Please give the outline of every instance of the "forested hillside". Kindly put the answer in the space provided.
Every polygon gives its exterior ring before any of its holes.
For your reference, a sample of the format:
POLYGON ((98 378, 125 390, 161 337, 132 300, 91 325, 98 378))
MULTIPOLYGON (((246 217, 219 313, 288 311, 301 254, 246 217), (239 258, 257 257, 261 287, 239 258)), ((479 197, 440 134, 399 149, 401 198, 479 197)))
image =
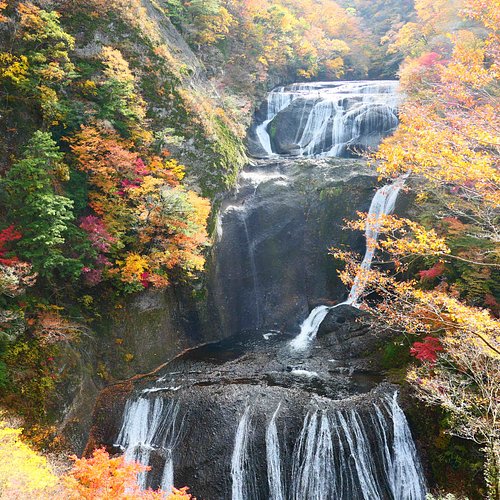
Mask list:
MULTIPOLYGON (((0 396, 3 407, 24 418, 25 436, 36 449, 64 449, 58 427, 67 410, 59 399, 78 363, 67 359, 67 349, 90 349, 112 310, 121 312, 128 300, 144 292, 171 290, 179 306, 182 293, 194 301, 205 296, 205 265, 217 227, 217 212, 224 194, 234 188, 247 158, 244 139, 254 113, 266 93, 278 85, 300 82, 398 78, 404 100, 399 110, 400 127, 370 157, 382 180, 405 176, 407 196, 415 201, 405 217, 387 215, 380 222, 381 240, 367 243, 379 252, 381 265, 366 271, 350 248, 330 249, 346 285, 363 276, 363 305, 373 331, 392 330, 400 358, 398 383, 409 383, 412 394, 439 411, 441 442, 429 444, 433 477, 438 485, 448 487, 446 478, 435 478, 448 469, 439 447, 459 462, 449 482, 454 493, 497 498, 500 493, 500 379, 499 140, 500 4, 498 0, 157 0, 0 0, 0 396), (446 433, 478 444, 461 453, 446 433)), ((116 498, 162 498, 162 493, 140 492, 134 480, 141 469, 101 452, 77 462, 62 482, 18 438, 19 432, 0 421, 0 462, 16 450, 21 474, 18 482, 7 483, 0 464, 0 498, 25 498, 34 491, 38 498, 108 498, 88 483, 88 476, 99 470, 98 484, 125 473, 112 490, 120 493, 116 498)), ((110 354, 98 352, 88 356, 99 361, 92 374, 103 386, 115 380, 108 372, 110 354)), ((360 214, 360 220, 346 222, 349 230, 364 230, 368 216, 360 214)), ((190 498, 184 489, 171 498, 190 498)), ((134 355, 119 351, 126 364, 134 355)))

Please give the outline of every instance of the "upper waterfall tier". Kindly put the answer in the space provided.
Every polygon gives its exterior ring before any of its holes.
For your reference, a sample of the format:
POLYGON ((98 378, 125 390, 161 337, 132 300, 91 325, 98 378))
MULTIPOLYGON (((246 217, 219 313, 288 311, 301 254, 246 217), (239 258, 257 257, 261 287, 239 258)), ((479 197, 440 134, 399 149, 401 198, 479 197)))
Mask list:
POLYGON ((397 110, 398 104, 398 81, 345 81, 335 82, 301 83, 277 88, 272 91, 257 113, 255 122, 249 132, 248 138, 249 152, 256 157, 265 157, 276 155, 311 156, 315 155, 341 157, 349 157, 358 155, 362 152, 377 148, 382 139, 393 132, 398 124, 397 110))

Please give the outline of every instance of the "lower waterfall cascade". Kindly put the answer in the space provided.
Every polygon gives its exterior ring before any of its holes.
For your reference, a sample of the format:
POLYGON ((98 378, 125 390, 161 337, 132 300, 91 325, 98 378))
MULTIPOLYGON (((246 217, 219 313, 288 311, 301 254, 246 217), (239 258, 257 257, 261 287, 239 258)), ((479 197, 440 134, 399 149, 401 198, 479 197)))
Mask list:
MULTIPOLYGON (((303 415, 301 427, 296 430, 293 446, 288 447, 284 440, 286 429, 286 416, 279 406, 263 417, 268 420, 260 436, 256 431, 256 413, 251 404, 246 404, 236 427, 230 466, 231 500, 252 500, 262 499, 283 500, 366 499, 423 500, 426 490, 420 463, 405 416, 398 403, 396 391, 383 393, 366 408, 337 409, 335 402, 324 405, 325 401, 311 402, 312 407, 303 415), (262 439, 265 450, 264 467, 258 467, 256 453, 262 439), (263 491, 261 485, 266 483, 268 488, 263 491)), ((175 476, 176 447, 183 432, 189 433, 189 429, 182 429, 184 418, 179 419, 180 412, 190 413, 174 399, 166 403, 162 397, 150 395, 127 402, 121 429, 116 445, 123 449, 126 457, 162 470, 161 475, 143 474, 140 478, 142 488, 160 486, 168 492, 175 476)))
POLYGON ((397 82, 331 82, 290 85, 270 92, 266 105, 266 119, 256 126, 256 134, 268 158, 256 161, 241 173, 238 188, 221 201, 210 271, 207 303, 221 331, 220 340, 188 349, 147 375, 137 377, 103 393, 95 414, 96 430, 92 439, 152 469, 139 475, 140 487, 168 490, 188 485, 194 496, 208 500, 425 500, 426 486, 421 461, 402 407, 406 407, 397 386, 387 381, 377 355, 382 341, 355 320, 364 313, 357 307, 366 285, 363 273, 371 267, 382 216, 392 213, 407 177, 403 176, 375 191, 376 175, 362 158, 341 158, 348 145, 375 145, 397 125, 397 82), (365 253, 360 270, 346 299, 335 269, 321 270, 329 265, 326 250, 339 241, 365 253), (341 221, 369 208, 364 237, 343 236, 341 221), (274 155, 278 138, 284 143, 290 136, 293 154, 309 158, 294 159, 274 155), (300 110, 296 129, 275 131, 293 115, 291 108, 300 110))

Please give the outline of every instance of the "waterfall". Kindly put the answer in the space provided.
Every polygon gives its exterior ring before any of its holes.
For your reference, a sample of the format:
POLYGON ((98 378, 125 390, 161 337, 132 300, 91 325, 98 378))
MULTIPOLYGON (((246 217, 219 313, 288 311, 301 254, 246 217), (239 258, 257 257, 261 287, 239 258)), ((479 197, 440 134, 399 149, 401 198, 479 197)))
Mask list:
POLYGON ((276 423, 277 415, 279 411, 279 405, 270 421, 266 431, 266 445, 267 471, 269 490, 269 500, 285 500, 282 481, 281 464, 281 457, 279 440, 276 423))
POLYGON ((398 100, 397 88, 399 83, 395 81, 375 81, 371 82, 353 81, 351 82, 328 82, 295 84, 284 87, 279 87, 268 94, 266 105, 266 119, 256 127, 255 131, 263 150, 270 156, 276 155, 267 129, 276 116, 293 104, 297 108, 295 112, 300 119, 294 120, 295 131, 294 146, 287 153, 303 155, 341 156, 349 146, 374 146, 377 138, 392 132, 398 124, 397 112, 398 100), (375 136, 375 140, 370 139, 375 136))
MULTIPOLYGON (((173 485, 173 451, 180 436, 179 413, 179 404, 173 400, 166 401, 162 398, 151 399, 141 396, 137 399, 127 401, 124 412, 122 424, 115 445, 124 450, 125 460, 134 461, 147 466, 150 462, 151 455, 155 453, 163 457, 165 462, 160 487, 166 491, 170 491, 173 485)), ((139 486, 144 490, 147 486, 147 472, 140 472, 138 479, 139 486)))
POLYGON ((319 500, 336 498, 338 494, 336 486, 336 469, 330 425, 326 411, 319 413, 315 410, 306 416, 302 430, 295 446, 292 464, 292 470, 291 499, 296 500, 319 500))
POLYGON ((259 282, 255 260, 255 243, 251 240, 245 213, 241 211, 241 218, 247 242, 248 253, 249 257, 250 264, 250 268, 252 275, 254 297, 256 314, 257 326, 261 326, 260 297, 259 282))
MULTIPOLYGON (((391 395, 382 395, 379 400, 363 408, 338 409, 334 407, 310 410, 304 417, 302 427, 296 438, 291 459, 287 460, 280 454, 280 443, 276 419, 280 406, 274 411, 265 433, 268 483, 270 492, 264 497, 273 500, 424 500, 426 491, 422 470, 406 419, 397 401, 397 392, 391 395), (288 495, 281 480, 287 476, 290 482, 288 495)), ((251 469, 251 445, 250 412, 248 405, 239 422, 236 433, 231 467, 232 485, 232 500, 256 500, 263 497, 263 491, 256 489, 256 478, 251 469)), ((286 431, 282 435, 286 440, 286 431)))
POLYGON ((384 444, 385 462, 387 464, 385 469, 386 477, 393 499, 411 500, 420 498, 425 488, 423 473, 411 435, 405 415, 397 403, 397 392, 395 392, 391 400, 386 400, 385 404, 392 417, 393 446, 391 451, 387 445, 387 435, 390 429, 386 429, 387 423, 379 407, 375 406, 377 423, 379 427, 377 435, 384 444))
POLYGON ((239 422, 236 433, 231 465, 232 491, 232 500, 250 500, 255 497, 254 493, 257 490, 251 464, 250 441, 251 426, 250 406, 247 406, 239 422))
POLYGON ((317 333, 322 322, 332 307, 322 305, 313 309, 309 315, 301 325, 300 333, 292 340, 290 344, 294 349, 299 351, 305 349, 316 336, 317 333))
POLYGON ((397 402, 397 392, 391 398, 383 397, 380 403, 374 404, 370 415, 363 415, 357 410, 312 410, 306 416, 293 453, 291 495, 291 500, 349 500, 353 499, 382 500, 389 498, 396 500, 424 500, 426 491, 421 467, 406 419, 397 402))
POLYGON ((322 322, 330 310, 341 305, 349 305, 358 306, 357 302, 360 296, 363 292, 368 278, 366 273, 370 270, 375 251, 380 228, 382 223, 382 217, 391 213, 394 209, 399 192, 407 178, 407 174, 401 176, 391 184, 385 185, 377 190, 372 200, 365 225, 365 229, 366 251, 360 267, 360 271, 356 277, 352 286, 347 300, 339 304, 330 307, 323 305, 314 308, 301 325, 300 333, 290 342, 291 347, 297 351, 301 351, 305 350, 316 336, 322 322))
POLYGON ((264 150, 268 155, 272 156, 273 154, 270 137, 267 131, 267 128, 269 124, 279 112, 290 104, 293 99, 293 94, 284 92, 284 87, 279 87, 269 93, 266 101, 267 113, 266 119, 261 124, 256 127, 256 134, 264 150))
POLYGON ((365 225, 365 229, 366 251, 361 266, 361 271, 356 277, 346 302, 348 304, 356 305, 359 298, 364 289, 367 280, 366 271, 370 270, 375 251, 383 216, 387 215, 393 212, 397 199, 400 190, 403 186, 408 175, 404 174, 397 179, 391 184, 384 186, 378 190, 372 200, 365 225))

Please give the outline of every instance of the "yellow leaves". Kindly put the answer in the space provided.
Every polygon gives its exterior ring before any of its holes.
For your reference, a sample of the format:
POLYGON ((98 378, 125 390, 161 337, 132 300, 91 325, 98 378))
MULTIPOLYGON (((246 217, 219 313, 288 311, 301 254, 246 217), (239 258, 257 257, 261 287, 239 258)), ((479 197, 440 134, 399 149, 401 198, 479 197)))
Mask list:
POLYGON ((219 40, 223 39, 228 34, 230 29, 236 22, 235 18, 233 17, 225 7, 221 6, 216 14, 212 15, 201 15, 197 17, 197 23, 199 27, 197 35, 197 39, 199 43, 209 45, 213 44, 219 40))
POLYGON ((0 420, 0 497, 7 499, 24 498, 26 494, 38 499, 46 499, 53 498, 51 491, 56 485, 58 480, 51 470, 45 458, 37 454, 21 441, 20 437, 22 430, 10 427, 0 420))
POLYGON ((405 236, 409 230, 412 233, 407 237, 396 238, 388 237, 381 241, 380 245, 386 251, 390 252, 392 255, 401 257, 409 255, 441 255, 450 253, 450 250, 446 244, 445 239, 438 237, 434 229, 428 230, 418 224, 406 219, 407 228, 402 228, 401 231, 405 236))
POLYGON ((105 67, 104 73, 106 77, 124 83, 134 82, 135 78, 130 69, 128 62, 123 57, 120 51, 111 47, 104 46, 101 51, 100 57, 105 67))
POLYGON ((26 83, 29 69, 29 65, 27 57, 23 55, 18 56, 5 52, 0 52, 0 80, 10 80, 12 84, 18 86, 26 83))
POLYGON ((116 261, 119 267, 121 279, 127 283, 135 283, 139 282, 143 279, 143 275, 149 270, 149 265, 147 259, 143 256, 136 253, 129 253, 126 257, 124 261, 116 261))
POLYGON ((344 70, 343 71, 344 62, 342 58, 340 57, 335 57, 337 58, 327 60, 325 63, 325 66, 328 72, 333 75, 340 77, 343 74, 344 70))
MULTIPOLYGON (((190 204, 193 210, 190 214, 190 221, 195 224, 201 228, 205 228, 207 223, 208 217, 210 213, 211 209, 210 201, 206 198, 203 198, 193 191, 188 191, 187 194, 188 203, 190 204)), ((205 239, 207 237, 206 232, 201 231, 205 239)))
POLYGON ((389 253, 393 259, 406 257, 412 255, 424 255, 428 256, 433 255, 437 256, 451 253, 444 238, 438 236, 434 229, 428 230, 421 225, 408 219, 390 215, 386 215, 378 216, 358 213, 359 218, 355 221, 349 221, 345 224, 347 228, 358 230, 363 230, 368 223, 372 227, 378 227, 381 236, 378 242, 372 241, 368 243, 389 253))

